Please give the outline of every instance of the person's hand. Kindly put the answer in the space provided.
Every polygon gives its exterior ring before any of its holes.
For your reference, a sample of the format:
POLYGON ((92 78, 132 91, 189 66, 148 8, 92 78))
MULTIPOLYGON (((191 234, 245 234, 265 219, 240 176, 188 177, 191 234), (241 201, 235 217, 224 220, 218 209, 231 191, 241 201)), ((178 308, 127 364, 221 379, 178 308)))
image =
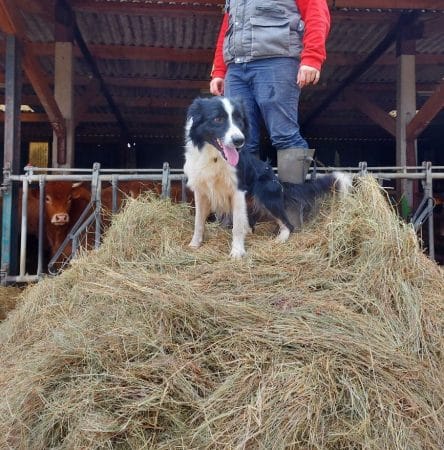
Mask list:
POLYGON ((317 84, 320 78, 320 72, 318 69, 305 65, 301 65, 298 72, 297 79, 297 83, 300 88, 310 84, 317 84))
POLYGON ((219 96, 223 94, 224 92, 224 80, 225 79, 216 77, 211 80, 210 85, 210 90, 211 94, 219 96))

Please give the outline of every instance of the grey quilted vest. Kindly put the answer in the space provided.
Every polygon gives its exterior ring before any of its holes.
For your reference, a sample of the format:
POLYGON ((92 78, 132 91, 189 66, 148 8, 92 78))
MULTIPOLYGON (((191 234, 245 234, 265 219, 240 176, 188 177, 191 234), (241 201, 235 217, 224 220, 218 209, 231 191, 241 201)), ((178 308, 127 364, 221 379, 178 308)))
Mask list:
POLYGON ((299 58, 302 50, 302 39, 304 28, 304 23, 294 0, 226 0, 226 10, 229 15, 229 25, 224 41, 223 54, 226 65, 232 62, 240 63, 258 59, 274 57, 290 57, 299 58))

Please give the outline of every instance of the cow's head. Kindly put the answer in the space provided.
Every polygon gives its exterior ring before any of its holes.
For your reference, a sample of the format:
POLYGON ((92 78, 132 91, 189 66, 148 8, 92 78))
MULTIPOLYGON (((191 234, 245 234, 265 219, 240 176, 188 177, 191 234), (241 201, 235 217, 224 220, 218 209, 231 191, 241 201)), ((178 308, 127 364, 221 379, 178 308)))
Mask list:
MULTIPOLYGON (((46 221, 56 226, 64 226, 69 224, 71 207, 73 200, 78 198, 84 194, 85 188, 83 188, 81 182, 74 183, 61 181, 47 182, 45 188, 45 198, 44 196, 46 221)), ((38 192, 33 194, 38 196, 38 192)))

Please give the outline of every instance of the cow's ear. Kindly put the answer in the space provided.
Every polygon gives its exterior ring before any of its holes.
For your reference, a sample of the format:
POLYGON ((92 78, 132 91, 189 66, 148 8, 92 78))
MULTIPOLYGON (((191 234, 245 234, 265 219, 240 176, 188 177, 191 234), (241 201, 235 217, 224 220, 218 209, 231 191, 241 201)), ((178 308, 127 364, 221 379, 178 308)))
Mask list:
POLYGON ((80 187, 82 186, 83 182, 76 182, 72 183, 72 193, 71 191, 72 198, 79 198, 81 191, 80 187))
POLYGON ((40 191, 38 187, 36 186, 37 187, 33 187, 28 190, 28 195, 30 198, 37 199, 38 201, 39 197, 39 191, 40 191))
POLYGON ((83 186, 83 182, 77 182, 72 184, 72 188, 71 193, 72 198, 77 199, 82 198, 86 198, 90 196, 89 190, 83 186))

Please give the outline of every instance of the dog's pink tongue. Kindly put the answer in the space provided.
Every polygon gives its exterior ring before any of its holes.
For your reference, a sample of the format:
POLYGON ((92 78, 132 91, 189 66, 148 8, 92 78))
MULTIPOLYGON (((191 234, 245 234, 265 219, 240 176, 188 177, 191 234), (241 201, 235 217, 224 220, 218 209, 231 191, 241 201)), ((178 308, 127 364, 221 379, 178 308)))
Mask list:
POLYGON ((239 159, 239 154, 235 147, 229 147, 224 145, 223 148, 224 154, 228 163, 233 166, 237 166, 239 159))

